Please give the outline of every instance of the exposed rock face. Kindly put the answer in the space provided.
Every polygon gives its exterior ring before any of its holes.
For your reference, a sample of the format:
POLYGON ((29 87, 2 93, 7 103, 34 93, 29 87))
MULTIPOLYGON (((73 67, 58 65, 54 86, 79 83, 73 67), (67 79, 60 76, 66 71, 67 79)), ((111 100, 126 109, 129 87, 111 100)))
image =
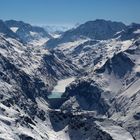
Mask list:
MULTIPOLYGON (((91 38, 87 40, 71 43, 69 47, 67 42, 65 45, 50 51, 40 47, 27 45, 22 43, 19 38, 25 39, 35 32, 37 32, 43 36, 46 36, 41 28, 36 28, 22 22, 8 21, 6 23, 0 22, 1 31, 0 38, 0 126, 0 139, 22 140, 45 140, 88 140, 139 140, 140 138, 139 132, 140 124, 140 84, 140 63, 139 59, 140 53, 140 40, 138 39, 139 35, 139 25, 135 25, 135 29, 130 29, 123 24, 119 23, 101 20, 96 20, 82 25, 63 34, 62 37, 57 40, 55 45, 67 41, 77 41, 82 38, 91 38), (60 108, 56 105, 58 109, 51 108, 47 96, 58 80, 69 77, 70 76, 79 76, 76 80, 67 87, 60 101, 58 98, 54 99, 59 104, 60 108), (15 26, 21 28, 16 30, 16 35, 12 30, 15 26), (123 28, 125 30, 116 34, 117 38, 113 38, 115 33, 122 30, 123 28), (126 32, 129 29, 132 35, 126 32), (134 39, 132 40, 126 40, 127 39, 134 39)), ((30 38, 26 41, 32 40, 34 38, 30 38)))
POLYGON ((140 35, 139 28, 140 30, 140 24, 133 23, 130 25, 121 32, 120 32, 113 37, 118 37, 122 40, 130 40, 136 38, 134 39, 138 39, 140 35))
POLYGON ((100 72, 104 72, 107 71, 109 75, 110 74, 113 73, 115 75, 121 78, 125 76, 124 75, 132 71, 132 70, 135 65, 134 62, 124 53, 122 52, 120 53, 116 55, 115 54, 113 58, 108 60, 102 68, 97 70, 96 71, 100 73, 100 72))
POLYGON ((45 96, 45 93, 47 96, 47 90, 45 86, 44 82, 37 78, 33 77, 30 76, 23 71, 17 68, 14 64, 10 63, 8 59, 1 55, 0 56, 0 66, 2 73, 1 71, 2 75, 1 73, 2 76, 4 81, 9 83, 10 84, 16 84, 17 88, 21 88, 18 90, 23 92, 22 93, 26 95, 27 97, 31 99, 35 99, 35 97, 40 96, 45 96))
MULTIPOLYGON (((50 117, 53 128, 56 132, 59 132, 63 130, 65 133, 65 137, 67 137, 67 139, 74 140, 78 140, 82 139, 83 140, 87 139, 92 140, 116 140, 118 139, 123 140, 125 137, 126 139, 129 138, 130 140, 134 140, 133 139, 129 132, 128 132, 116 123, 113 121, 108 119, 97 117, 99 118, 94 117, 94 113, 92 112, 87 112, 85 111, 72 113, 72 112, 67 114, 59 111, 53 111, 49 112, 50 117), (123 133, 123 137, 120 136, 120 134, 122 135, 123 133), (109 129, 110 127, 111 131, 109 129)), ((62 135, 61 135, 62 139, 64 136, 62 135)))
POLYGON ((75 81, 75 83, 71 84, 67 89, 63 96, 67 97, 71 96, 75 98, 71 98, 62 105, 62 109, 63 111, 72 112, 72 110, 77 109, 77 111, 82 108, 83 109, 83 105, 85 100, 88 99, 89 103, 93 104, 95 108, 88 108, 88 110, 96 111, 100 111, 101 108, 103 110, 100 112, 105 112, 106 117, 112 119, 118 123, 126 130, 130 132, 130 133, 134 139, 138 139, 140 138, 139 131, 140 126, 139 119, 139 106, 140 90, 139 81, 140 83, 139 74, 139 57, 140 51, 139 40, 135 41, 132 46, 124 52, 123 52, 116 54, 104 64, 101 68, 96 70, 92 75, 90 73, 89 77, 93 75, 93 77, 89 79, 95 79, 93 80, 90 80, 87 78, 84 80, 75 81), (117 92, 113 95, 112 90, 114 86, 115 89, 115 85, 118 89, 117 92), (103 96, 105 98, 101 98, 103 94, 107 95, 108 96, 103 96), (108 89, 108 93, 106 94, 105 89, 108 89), (101 84, 104 81, 105 84, 101 84), (84 96, 84 100, 81 98, 84 96), (100 106, 100 103, 102 103, 102 106, 100 106), (72 104, 69 107, 68 104, 72 104), (97 83, 101 83, 100 84, 95 84, 97 83), (118 85, 118 81, 120 82, 118 85), (98 104, 96 104, 97 102, 98 100, 98 104), (96 79, 96 82, 94 81, 96 79), (81 101, 81 103, 78 102, 81 101))
POLYGON ((4 34, 7 38, 8 37, 19 39, 18 35, 17 35, 8 28, 5 23, 1 20, 0 21, 0 33, 4 34))
POLYGON ((76 74, 78 70, 71 64, 70 66, 65 63, 59 59, 56 55, 42 48, 38 48, 24 45, 15 38, 11 38, 10 36, 0 35, 0 90, 1 88, 0 95, 0 121, 1 125, 0 132, 1 133, 0 138, 3 139, 10 139, 14 140, 27 139, 39 139, 41 140, 45 139, 49 139, 48 131, 53 131, 49 122, 48 112, 49 108, 48 99, 47 97, 49 92, 56 83, 58 79, 73 75, 77 75, 76 74), (7 131, 8 129, 8 135, 7 131))
MULTIPOLYGON (((107 111, 109 107, 109 102, 107 102, 107 99, 104 99, 104 92, 101 88, 100 85, 95 82, 95 81, 90 80, 88 81, 80 81, 76 83, 71 84, 68 88, 67 86, 65 93, 64 92, 63 97, 70 98, 68 99, 72 100, 74 99, 70 97, 75 97, 75 99, 72 103, 71 101, 71 106, 72 108, 77 101, 78 107, 77 109, 87 110, 91 110, 96 112, 98 114, 106 114, 107 111)), ((63 104, 61 108, 67 110, 67 104, 69 104, 69 101, 63 104)))

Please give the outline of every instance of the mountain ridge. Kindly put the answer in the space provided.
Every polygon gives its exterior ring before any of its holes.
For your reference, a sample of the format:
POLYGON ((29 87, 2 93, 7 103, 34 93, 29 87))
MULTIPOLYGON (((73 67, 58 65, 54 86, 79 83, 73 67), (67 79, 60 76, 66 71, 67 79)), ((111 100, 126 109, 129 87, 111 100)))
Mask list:
MULTIPOLYGON (((95 31, 99 31, 98 39, 93 36, 95 33, 89 25, 94 22, 87 22, 86 29, 84 24, 77 27, 77 29, 73 29, 64 33, 61 37, 53 40, 58 40, 55 45, 55 48, 47 49, 42 43, 38 46, 36 41, 31 46, 30 42, 37 39, 32 31, 33 38, 28 38, 27 42, 24 43, 18 39, 20 38, 24 40, 29 34, 33 27, 28 24, 25 25, 27 30, 20 30, 20 37, 13 32, 18 30, 13 23, 7 28, 4 22, 0 22, 0 27, 3 27, 0 36, 0 112, 0 139, 7 140, 9 139, 14 140, 66 140, 125 140, 139 140, 140 136, 139 134, 140 108, 139 102, 140 98, 140 63, 139 59, 140 51, 140 41, 139 24, 134 24, 127 26, 117 22, 117 27, 113 22, 104 20, 96 20, 94 23, 94 27, 98 27, 95 31), (66 87, 64 92, 61 97, 54 99, 49 99, 48 96, 52 91, 60 80, 70 77, 74 77, 76 79, 66 87), (69 34, 70 33, 78 29, 78 33, 74 37, 69 34), (102 23, 106 29, 100 30, 102 23), (53 109, 51 105, 56 102, 60 104, 55 104, 53 109), (103 30, 107 35, 99 36, 102 35, 103 30), (81 34, 81 29, 84 36, 85 37, 78 35, 81 34), (109 24, 113 23, 113 27, 109 24), (101 37, 105 37, 103 41, 101 37), (64 39, 66 33, 66 40, 64 39)), ((21 29, 24 29, 24 23, 21 21, 21 29)))

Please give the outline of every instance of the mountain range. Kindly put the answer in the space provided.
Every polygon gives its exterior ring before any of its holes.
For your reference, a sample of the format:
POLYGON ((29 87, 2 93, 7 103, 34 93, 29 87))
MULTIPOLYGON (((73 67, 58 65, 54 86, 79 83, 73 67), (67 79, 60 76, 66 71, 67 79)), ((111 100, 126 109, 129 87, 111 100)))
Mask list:
POLYGON ((34 26, 22 21, 10 20, 6 21, 0 20, 0 126, 0 139, 5 140, 90 140, 140 140, 140 62, 139 58, 140 54, 140 24, 134 23, 127 25, 121 22, 114 22, 101 19, 98 19, 94 21, 89 21, 76 27, 62 32, 57 36, 54 37, 51 32, 44 27, 34 26), (75 77, 74 81, 65 87, 65 91, 60 98, 49 98, 49 95, 52 94, 54 87, 58 85, 59 81, 69 78, 70 77, 75 77))

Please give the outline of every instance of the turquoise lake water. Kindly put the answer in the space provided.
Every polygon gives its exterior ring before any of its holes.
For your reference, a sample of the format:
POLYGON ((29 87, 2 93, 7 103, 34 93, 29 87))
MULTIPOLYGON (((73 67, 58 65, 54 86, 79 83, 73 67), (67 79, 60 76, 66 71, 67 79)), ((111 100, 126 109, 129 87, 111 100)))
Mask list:
POLYGON ((49 100, 51 98, 61 98, 61 95, 64 93, 62 92, 53 92, 49 95, 48 96, 49 100))

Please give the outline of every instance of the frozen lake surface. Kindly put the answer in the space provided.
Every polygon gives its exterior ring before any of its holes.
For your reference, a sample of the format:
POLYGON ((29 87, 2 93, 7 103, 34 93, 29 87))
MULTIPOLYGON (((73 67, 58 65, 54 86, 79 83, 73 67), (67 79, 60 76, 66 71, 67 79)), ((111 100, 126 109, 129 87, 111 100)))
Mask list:
POLYGON ((48 97, 49 98, 60 98, 63 92, 64 94, 65 90, 65 89, 69 84, 75 80, 75 77, 72 77, 64 79, 58 81, 57 85, 55 86, 51 93, 48 97))

